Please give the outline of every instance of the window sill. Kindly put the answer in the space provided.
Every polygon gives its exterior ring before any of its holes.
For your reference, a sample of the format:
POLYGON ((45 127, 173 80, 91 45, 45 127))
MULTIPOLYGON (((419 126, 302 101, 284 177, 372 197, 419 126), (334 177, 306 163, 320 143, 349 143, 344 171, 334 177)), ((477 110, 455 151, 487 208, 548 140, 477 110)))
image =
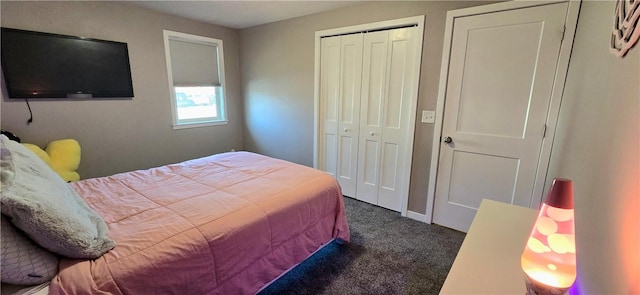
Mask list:
POLYGON ((187 123, 183 124, 175 125, 172 126, 174 130, 183 129, 194 128, 205 127, 222 125, 226 125, 230 122, 227 120, 223 121, 212 122, 200 123, 187 123))

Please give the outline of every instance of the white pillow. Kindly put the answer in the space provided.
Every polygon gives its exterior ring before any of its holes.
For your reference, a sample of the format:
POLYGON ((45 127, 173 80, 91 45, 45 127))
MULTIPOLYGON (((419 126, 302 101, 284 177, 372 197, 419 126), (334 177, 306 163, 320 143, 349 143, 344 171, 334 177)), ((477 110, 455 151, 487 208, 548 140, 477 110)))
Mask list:
POLYGON ((51 280, 58 273, 58 259, 55 255, 40 247, 18 230, 2 215, 0 224, 1 228, 1 263, 0 267, 1 273, 1 282, 19 285, 34 285, 43 283, 51 280))
POLYGON ((44 248, 58 254, 72 258, 98 258, 113 247, 114 243, 107 235, 107 226, 103 219, 88 206, 66 182, 35 154, 22 145, 2 135, 1 140, 2 145, 0 166, 1 170, 2 195, 1 200, 1 212, 10 218, 13 225, 25 232, 27 236, 44 248))

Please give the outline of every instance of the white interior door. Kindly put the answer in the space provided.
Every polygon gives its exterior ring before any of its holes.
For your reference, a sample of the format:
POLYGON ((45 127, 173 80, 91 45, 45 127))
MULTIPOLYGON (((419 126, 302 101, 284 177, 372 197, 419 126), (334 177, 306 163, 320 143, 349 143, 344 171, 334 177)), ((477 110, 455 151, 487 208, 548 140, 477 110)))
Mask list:
POLYGON ((401 211, 404 178, 410 176, 403 173, 407 164, 406 145, 412 144, 409 133, 411 103, 413 82, 412 71, 416 50, 413 35, 416 28, 404 28, 364 34, 363 73, 361 99, 358 171, 358 180, 356 198, 374 204, 396 211, 401 211))
POLYGON ((433 222, 466 232, 483 198, 529 207, 532 202, 535 181, 554 82, 568 3, 548 5, 459 17, 454 20, 452 35, 442 131, 433 216, 433 222))
POLYGON ((321 67, 322 77, 321 91, 324 128, 324 150, 323 159, 324 169, 336 178, 340 184, 344 195, 355 196, 356 186, 358 142, 362 61, 362 45, 363 39, 362 34, 329 37, 322 39, 322 60, 321 67))

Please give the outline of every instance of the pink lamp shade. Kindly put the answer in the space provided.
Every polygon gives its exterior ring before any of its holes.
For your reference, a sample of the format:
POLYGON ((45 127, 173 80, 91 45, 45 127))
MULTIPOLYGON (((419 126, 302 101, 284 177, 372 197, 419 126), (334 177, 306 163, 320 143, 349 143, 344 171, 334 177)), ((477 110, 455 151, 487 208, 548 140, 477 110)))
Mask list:
POLYGON ((573 185, 571 180, 556 178, 553 183, 546 199, 541 206, 540 212, 529 237, 521 258, 521 266, 526 275, 527 294, 565 294, 576 278, 576 259, 573 198, 573 185))

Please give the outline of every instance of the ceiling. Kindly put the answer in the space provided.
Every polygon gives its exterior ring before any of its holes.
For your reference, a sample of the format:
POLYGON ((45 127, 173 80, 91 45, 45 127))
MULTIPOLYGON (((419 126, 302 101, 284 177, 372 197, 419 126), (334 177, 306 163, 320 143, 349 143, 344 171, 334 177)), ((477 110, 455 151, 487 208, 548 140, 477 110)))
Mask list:
POLYGON ((267 0, 259 1, 217 1, 131 1, 127 3, 169 14, 214 24, 236 29, 241 29, 263 24, 297 17, 326 11, 352 5, 361 1, 271 1, 267 0))

